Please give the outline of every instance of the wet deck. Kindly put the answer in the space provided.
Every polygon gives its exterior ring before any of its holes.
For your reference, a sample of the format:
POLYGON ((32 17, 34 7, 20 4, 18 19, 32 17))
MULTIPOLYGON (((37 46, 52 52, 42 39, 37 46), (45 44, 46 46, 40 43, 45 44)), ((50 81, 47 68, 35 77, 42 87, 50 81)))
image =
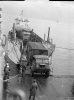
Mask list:
MULTIPOLYGON (((42 77, 36 77, 37 82, 39 87, 37 91, 36 100, 74 100, 73 94, 72 93, 74 81, 74 76, 61 76, 57 75, 59 76, 51 76, 46 79, 42 77)), ((15 88, 18 92, 18 88, 19 89, 25 92, 26 94, 27 99, 25 100, 29 100, 29 95, 30 85, 31 87, 33 77, 28 76, 30 75, 25 75, 24 73, 24 77, 23 80, 20 84, 16 69, 16 65, 12 63, 9 59, 11 71, 10 74, 10 78, 11 78, 13 79, 9 80, 9 89, 11 90, 15 90, 15 88), (12 78, 13 77, 15 78, 12 78)))
MULTIPOLYGON (((74 78, 65 78, 59 77, 61 78, 53 77, 52 76, 46 79, 42 78, 36 78, 37 82, 39 87, 37 91, 36 100, 73 100, 74 99, 72 93, 72 85, 73 87, 74 78)), ((18 77, 16 77, 13 79, 9 81, 9 88, 10 90, 15 89, 19 89, 25 92, 26 94, 27 100, 29 100, 29 90, 32 83, 32 80, 33 78, 27 75, 24 75, 24 78, 22 82, 20 83, 18 79, 18 77)))

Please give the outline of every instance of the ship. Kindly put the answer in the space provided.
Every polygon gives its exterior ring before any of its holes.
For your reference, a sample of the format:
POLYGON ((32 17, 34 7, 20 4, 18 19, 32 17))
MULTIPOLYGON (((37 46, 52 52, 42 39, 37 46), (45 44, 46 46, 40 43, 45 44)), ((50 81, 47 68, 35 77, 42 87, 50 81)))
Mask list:
POLYGON ((49 37, 50 27, 48 29, 48 36, 46 41, 39 36, 38 37, 37 33, 34 32, 34 29, 30 28, 28 24, 29 22, 29 20, 28 19, 16 18, 15 21, 15 23, 13 23, 12 29, 9 31, 7 41, 7 48, 6 52, 7 51, 5 56, 5 60, 9 62, 10 64, 10 66, 12 70, 11 75, 16 74, 17 74, 17 68, 16 66, 21 63, 23 67, 24 65, 25 69, 29 70, 32 76, 36 74, 39 75, 39 74, 47 76, 51 75, 50 74, 51 69, 50 68, 52 58, 51 60, 49 59, 53 57, 52 56, 53 53, 55 49, 55 44, 53 44, 49 37), (24 24, 21 24, 22 23, 24 24))

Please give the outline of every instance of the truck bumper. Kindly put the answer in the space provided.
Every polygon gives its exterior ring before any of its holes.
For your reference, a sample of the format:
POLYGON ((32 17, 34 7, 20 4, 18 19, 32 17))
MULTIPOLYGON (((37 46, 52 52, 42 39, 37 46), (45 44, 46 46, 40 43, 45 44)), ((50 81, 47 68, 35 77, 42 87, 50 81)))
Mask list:
POLYGON ((48 77, 50 74, 50 69, 34 69, 36 70, 32 70, 32 76, 36 76, 34 75, 39 76, 43 76, 48 77))

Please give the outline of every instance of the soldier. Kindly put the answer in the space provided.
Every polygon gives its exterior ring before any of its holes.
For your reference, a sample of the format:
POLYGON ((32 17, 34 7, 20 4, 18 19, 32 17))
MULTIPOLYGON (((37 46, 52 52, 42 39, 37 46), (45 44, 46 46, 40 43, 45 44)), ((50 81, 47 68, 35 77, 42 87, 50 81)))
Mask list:
POLYGON ((35 100, 36 93, 38 86, 37 82, 35 81, 37 80, 34 80, 30 89, 30 93, 29 100, 30 100, 32 96, 33 98, 33 100, 35 100))
POLYGON ((7 62, 4 68, 4 74, 3 81, 4 79, 3 86, 3 90, 5 100, 6 98, 7 94, 6 90, 7 92, 8 84, 8 80, 6 79, 9 79, 9 72, 10 70, 9 63, 7 62))
MULTIPOLYGON (((7 62, 4 68, 4 76, 8 79, 9 79, 9 75, 10 69, 9 63, 7 62)), ((5 80, 5 79, 4 78, 4 80, 5 80)))
POLYGON ((16 64, 17 68, 16 66, 18 74, 20 74, 20 63, 18 61, 18 64, 16 64))

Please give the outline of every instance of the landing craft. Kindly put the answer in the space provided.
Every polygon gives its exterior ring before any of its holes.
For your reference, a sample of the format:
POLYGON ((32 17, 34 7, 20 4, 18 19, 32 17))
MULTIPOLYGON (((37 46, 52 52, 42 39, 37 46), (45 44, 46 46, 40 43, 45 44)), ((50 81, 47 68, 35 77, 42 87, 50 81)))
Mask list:
POLYGON ((51 71, 50 67, 50 63, 49 58, 53 56, 52 55, 55 49, 55 45, 51 42, 50 43, 49 34, 50 29, 49 31, 48 29, 48 36, 47 41, 44 40, 35 33, 34 30, 29 27, 28 24, 29 21, 27 19, 25 20, 20 19, 19 21, 17 17, 17 23, 15 23, 14 22, 13 27, 11 31, 9 31, 8 38, 8 44, 9 52, 11 53, 8 53, 8 57, 16 64, 18 64, 18 61, 24 68, 25 66, 26 71, 25 72, 27 75, 28 73, 33 76, 35 75, 39 75, 43 76, 43 75, 47 77, 50 75, 50 71, 51 71), (24 25, 19 23, 23 23, 24 21, 24 25))

